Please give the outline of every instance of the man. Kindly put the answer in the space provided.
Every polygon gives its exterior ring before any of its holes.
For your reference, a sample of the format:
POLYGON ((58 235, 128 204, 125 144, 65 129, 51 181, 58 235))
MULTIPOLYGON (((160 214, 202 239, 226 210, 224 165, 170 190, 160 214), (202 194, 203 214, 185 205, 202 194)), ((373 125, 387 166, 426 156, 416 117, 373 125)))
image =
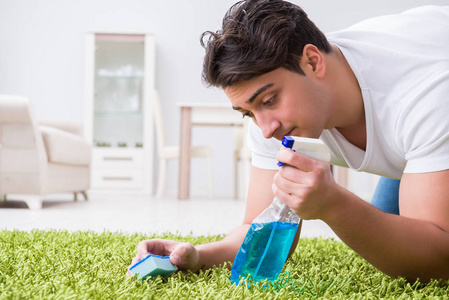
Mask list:
POLYGON ((449 28, 449 7, 425 7, 411 10, 401 14, 371 19, 325 37, 299 6, 280 0, 250 0, 237 3, 226 13, 221 31, 207 33, 203 78, 209 85, 221 87, 229 98, 234 109, 251 118, 249 134, 249 144, 253 154, 253 166, 243 224, 221 241, 197 246, 174 241, 152 240, 140 242, 134 263, 149 253, 171 256, 170 260, 182 270, 196 271, 233 260, 252 220, 269 205, 275 195, 303 219, 320 219, 327 223, 343 241, 382 272, 392 276, 403 276, 410 280, 449 279, 449 28), (385 212, 364 201, 335 183, 328 164, 316 161, 286 149, 279 150, 279 141, 286 135, 323 139, 333 153, 330 163, 401 180, 399 194, 400 215, 385 212), (279 170, 276 166, 277 160, 286 163, 279 170))

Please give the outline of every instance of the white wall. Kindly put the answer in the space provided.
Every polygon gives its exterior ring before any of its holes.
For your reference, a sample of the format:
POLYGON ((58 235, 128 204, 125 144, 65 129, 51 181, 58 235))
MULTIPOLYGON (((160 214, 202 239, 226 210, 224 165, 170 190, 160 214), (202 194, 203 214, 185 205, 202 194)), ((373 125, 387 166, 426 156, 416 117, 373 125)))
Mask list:
MULTIPOLYGON (((179 138, 179 113, 175 105, 176 101, 217 102, 228 101, 219 89, 205 88, 201 82, 202 59, 204 52, 199 43, 200 34, 205 31, 219 29, 223 15, 235 1, 228 0, 56 0, 0 0, 0 94, 16 94, 28 97, 32 100, 38 119, 61 119, 83 121, 84 76, 84 35, 87 30, 147 31, 155 33, 157 45, 156 87, 159 91, 165 116, 167 133, 177 145, 179 138)), ((412 7, 428 4, 449 5, 448 0, 389 0, 367 1, 348 0, 340 1, 294 0, 293 2, 303 7, 318 26, 325 32, 341 29, 358 21, 374 16, 399 12, 412 7)), ((213 134, 215 158, 215 189, 217 197, 228 197, 232 195, 232 131, 223 129, 198 128, 193 131, 194 144, 207 144, 213 134)), ((200 192, 203 183, 202 162, 193 162, 192 193, 200 192)), ((169 188, 176 189, 177 164, 172 164, 170 175, 174 180, 168 183, 169 188)))

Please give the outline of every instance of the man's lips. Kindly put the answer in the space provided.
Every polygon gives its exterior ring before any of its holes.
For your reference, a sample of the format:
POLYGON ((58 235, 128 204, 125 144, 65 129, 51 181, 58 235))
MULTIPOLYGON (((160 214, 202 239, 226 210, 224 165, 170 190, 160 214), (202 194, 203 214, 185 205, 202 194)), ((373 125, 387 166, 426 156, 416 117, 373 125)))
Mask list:
POLYGON ((278 136, 274 137, 278 140, 281 140, 282 142, 283 137, 286 136, 290 136, 293 130, 292 128, 291 130, 284 134, 280 136, 278 136))
POLYGON ((291 136, 294 129, 291 129, 290 131, 283 135, 286 136, 291 136))

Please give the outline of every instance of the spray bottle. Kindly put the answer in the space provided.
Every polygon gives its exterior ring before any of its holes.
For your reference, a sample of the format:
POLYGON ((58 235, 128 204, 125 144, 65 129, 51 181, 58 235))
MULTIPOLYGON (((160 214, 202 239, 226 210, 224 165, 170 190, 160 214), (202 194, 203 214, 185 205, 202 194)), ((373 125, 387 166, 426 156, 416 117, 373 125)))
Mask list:
MULTIPOLYGON (((252 279, 256 282, 260 280, 267 280, 274 282, 282 270, 287 258, 293 242, 299 223, 301 220, 291 209, 275 197, 271 205, 255 218, 252 223, 237 254, 232 267, 231 276, 233 283, 238 284, 241 277, 245 278, 251 275, 252 279)), ((282 142, 283 146, 314 159, 329 162, 331 157, 330 152, 325 144, 319 139, 304 138, 289 136, 285 136, 282 142)), ((280 161, 277 166, 281 166, 284 164, 280 161)))

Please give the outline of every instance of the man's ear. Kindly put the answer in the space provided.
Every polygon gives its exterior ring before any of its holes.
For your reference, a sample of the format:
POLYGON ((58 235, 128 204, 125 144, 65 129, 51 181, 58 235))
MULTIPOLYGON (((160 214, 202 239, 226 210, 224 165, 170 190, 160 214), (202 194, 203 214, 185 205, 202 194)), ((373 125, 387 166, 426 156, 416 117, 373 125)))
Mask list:
POLYGON ((300 64, 302 70, 307 74, 310 72, 313 72, 317 78, 323 78, 326 72, 326 63, 323 55, 317 47, 311 44, 308 44, 304 46, 300 64))

